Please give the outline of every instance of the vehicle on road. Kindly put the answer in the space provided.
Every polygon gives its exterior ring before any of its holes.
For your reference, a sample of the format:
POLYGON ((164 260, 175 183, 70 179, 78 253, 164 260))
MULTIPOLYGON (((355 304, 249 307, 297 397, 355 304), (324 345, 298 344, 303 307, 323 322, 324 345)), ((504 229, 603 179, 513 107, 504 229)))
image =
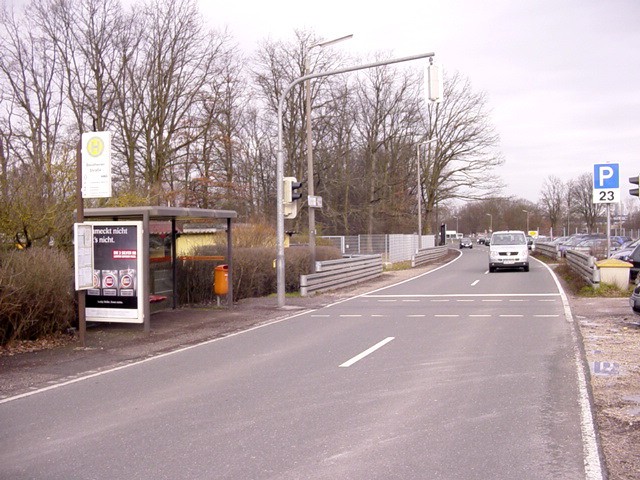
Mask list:
POLYGON ((460 239, 459 247, 460 249, 467 248, 473 248, 473 243, 471 239, 467 237, 464 237, 460 239))
POLYGON ((528 235, 525 237, 527 238, 527 242, 528 248, 529 250, 533 250, 534 246, 534 239, 532 236, 528 235))
POLYGON ((514 231, 502 231, 494 232, 491 237, 489 251, 489 271, 493 272, 500 268, 522 268, 525 272, 529 272, 529 255, 526 234, 522 231, 514 231))

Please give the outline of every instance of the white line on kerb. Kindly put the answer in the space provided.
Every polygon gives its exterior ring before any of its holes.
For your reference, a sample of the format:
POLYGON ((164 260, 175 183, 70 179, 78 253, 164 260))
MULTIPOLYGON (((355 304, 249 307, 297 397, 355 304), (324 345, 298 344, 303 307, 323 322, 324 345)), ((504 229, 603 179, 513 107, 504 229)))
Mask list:
POLYGON ((340 367, 349 367, 351 366, 360 360, 364 358, 391 341, 395 339, 395 337, 387 337, 387 338, 373 346, 339 366, 340 367))

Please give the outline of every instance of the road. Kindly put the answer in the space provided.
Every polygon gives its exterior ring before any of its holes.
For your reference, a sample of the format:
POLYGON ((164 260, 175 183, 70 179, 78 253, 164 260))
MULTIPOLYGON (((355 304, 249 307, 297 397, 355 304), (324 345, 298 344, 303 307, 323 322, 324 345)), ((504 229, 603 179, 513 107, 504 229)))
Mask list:
POLYGON ((589 462, 581 417, 579 376, 576 371, 575 342, 556 283, 544 265, 532 261, 530 272, 487 272, 487 249, 466 250, 454 263, 406 282, 238 334, 45 391, 0 403, 0 478, 25 479, 391 479, 597 479, 584 470, 589 462))

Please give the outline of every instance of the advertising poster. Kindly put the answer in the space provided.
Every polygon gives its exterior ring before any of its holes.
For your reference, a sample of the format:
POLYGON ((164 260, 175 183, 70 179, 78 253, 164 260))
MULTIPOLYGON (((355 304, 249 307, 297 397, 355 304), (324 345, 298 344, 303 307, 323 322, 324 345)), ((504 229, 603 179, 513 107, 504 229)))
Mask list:
POLYGON ((86 321, 95 321, 130 323, 143 323, 142 306, 139 297, 139 287, 142 283, 141 275, 143 271, 141 263, 142 241, 142 222, 90 222, 93 227, 93 253, 94 257, 93 288, 87 289, 86 300, 86 321))

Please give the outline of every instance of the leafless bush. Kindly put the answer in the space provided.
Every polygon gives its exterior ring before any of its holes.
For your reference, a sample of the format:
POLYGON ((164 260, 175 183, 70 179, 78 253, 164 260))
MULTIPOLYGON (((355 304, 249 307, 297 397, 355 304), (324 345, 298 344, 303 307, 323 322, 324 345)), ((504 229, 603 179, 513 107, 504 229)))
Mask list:
POLYGON ((68 328, 75 320, 75 307, 72 280, 73 271, 69 261, 64 254, 54 249, 34 247, 30 249, 2 254, 0 261, 0 344, 5 344, 14 340, 32 340, 68 328))
MULTIPOLYGON (((255 248, 234 248, 233 269, 232 273, 234 301, 246 298, 267 296, 276 292, 276 271, 274 267, 276 252, 274 248, 265 247, 255 248)), ((215 298, 213 287, 214 270, 215 266, 224 262, 220 262, 204 260, 187 260, 178 264, 179 299, 181 304, 200 304, 213 302, 215 298)), ((287 292, 294 292, 299 290, 299 283, 300 275, 309 273, 310 267, 310 257, 308 249, 301 247, 291 247, 286 250, 285 288, 287 292)), ((329 259, 340 258, 340 251, 333 247, 318 246, 316 256, 319 261, 329 259)), ((192 252, 192 256, 226 255, 226 247, 218 246, 214 247, 201 247, 192 252)))

